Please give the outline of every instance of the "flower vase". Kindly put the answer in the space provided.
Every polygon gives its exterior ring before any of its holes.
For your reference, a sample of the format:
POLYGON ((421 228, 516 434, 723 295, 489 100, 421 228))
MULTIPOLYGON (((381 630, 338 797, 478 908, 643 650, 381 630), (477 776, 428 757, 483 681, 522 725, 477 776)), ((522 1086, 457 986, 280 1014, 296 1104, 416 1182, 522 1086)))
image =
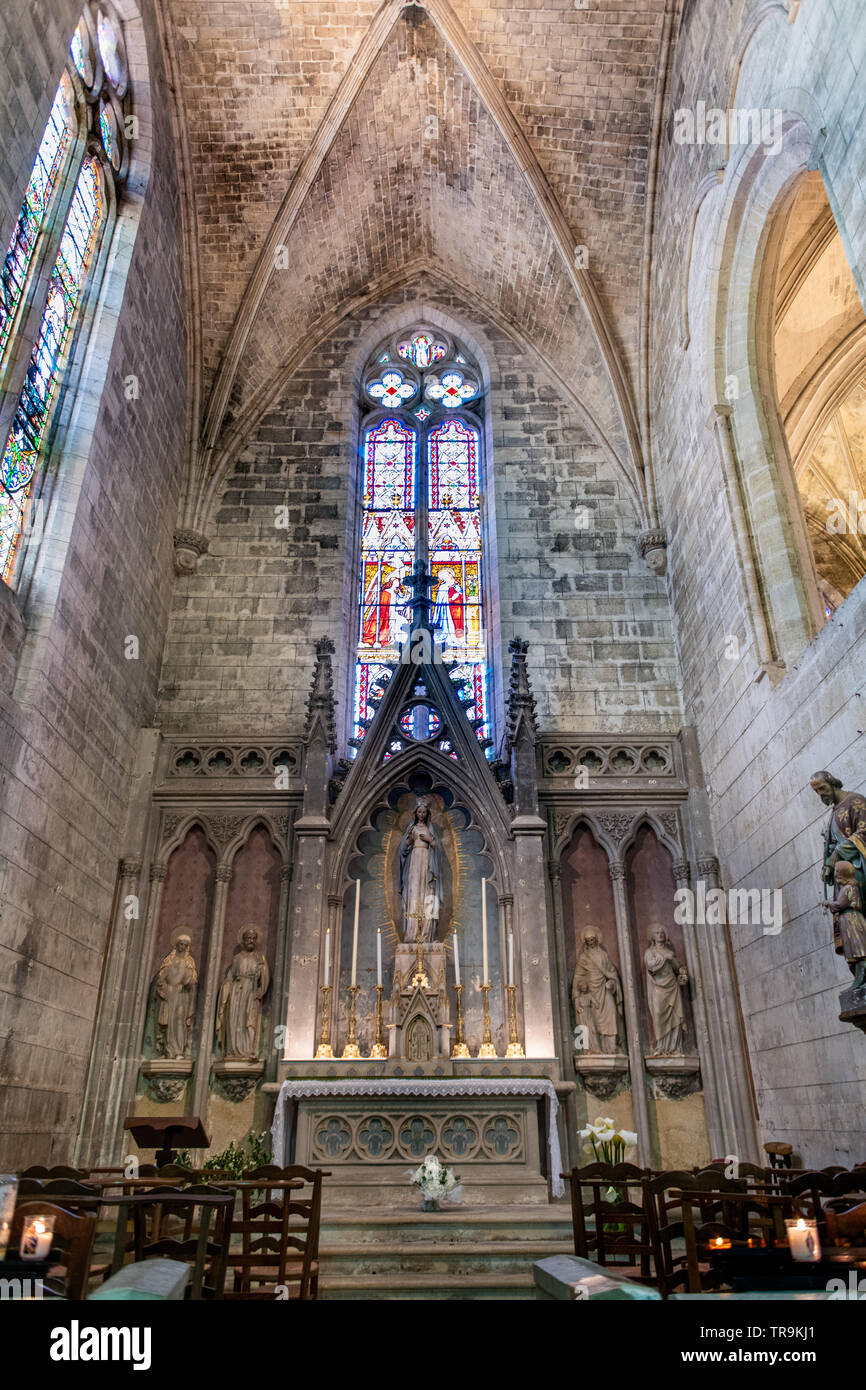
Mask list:
POLYGON ((439 1199, 434 1197, 424 1197, 422 1204, 422 1210, 426 1212, 437 1212, 440 1210, 439 1199))

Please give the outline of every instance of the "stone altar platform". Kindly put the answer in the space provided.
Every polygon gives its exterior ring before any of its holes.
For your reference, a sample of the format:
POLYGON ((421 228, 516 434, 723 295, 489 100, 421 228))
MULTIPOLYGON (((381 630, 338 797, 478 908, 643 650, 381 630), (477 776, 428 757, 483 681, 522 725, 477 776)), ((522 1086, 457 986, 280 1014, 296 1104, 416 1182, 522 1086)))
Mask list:
POLYGON ((340 1079, 314 1077, 286 1079, 278 1089, 272 1131, 274 1162, 326 1167, 333 1175, 328 1185, 330 1207, 349 1208, 359 1203, 380 1208, 419 1203, 409 1186, 409 1174, 427 1154, 436 1154, 463 1179, 462 1207, 539 1206, 564 1195, 556 1087, 548 1077, 513 1075, 509 1067, 504 1076, 468 1075, 462 1070, 457 1076, 377 1075, 340 1079))

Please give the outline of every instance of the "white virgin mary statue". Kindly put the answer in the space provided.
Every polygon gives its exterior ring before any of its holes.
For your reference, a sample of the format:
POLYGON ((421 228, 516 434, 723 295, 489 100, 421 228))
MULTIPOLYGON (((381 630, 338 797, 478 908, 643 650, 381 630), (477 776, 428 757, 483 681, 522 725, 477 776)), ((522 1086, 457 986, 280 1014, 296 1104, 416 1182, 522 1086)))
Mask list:
POLYGON ((405 832, 399 851, 400 889, 403 905, 403 938, 405 942, 433 941, 437 929, 440 910, 440 854, 438 841, 431 821, 428 801, 419 798, 412 819, 405 832))

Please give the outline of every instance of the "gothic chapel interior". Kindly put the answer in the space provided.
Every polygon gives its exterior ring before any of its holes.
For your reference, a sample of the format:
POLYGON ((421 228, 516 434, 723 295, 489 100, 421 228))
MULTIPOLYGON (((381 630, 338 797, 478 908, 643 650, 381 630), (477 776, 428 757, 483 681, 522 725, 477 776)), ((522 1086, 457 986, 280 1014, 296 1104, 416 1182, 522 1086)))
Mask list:
MULTIPOLYGON (((195 1116, 190 1163, 255 1142, 273 1163, 327 1168, 324 1214, 410 1209, 407 1170, 433 1154, 460 1172, 463 1212, 552 1211, 571 1235, 564 1172, 593 1158, 586 1129, 603 1116, 636 1165, 694 1171, 718 1160, 852 1168, 866 1159, 866 660, 866 21, 851 0, 32 0, 0 16, 0 900, 0 1170, 152 1162, 159 1143, 134 1124, 195 1116)), ((334 1297, 356 1275, 333 1272, 334 1297)))

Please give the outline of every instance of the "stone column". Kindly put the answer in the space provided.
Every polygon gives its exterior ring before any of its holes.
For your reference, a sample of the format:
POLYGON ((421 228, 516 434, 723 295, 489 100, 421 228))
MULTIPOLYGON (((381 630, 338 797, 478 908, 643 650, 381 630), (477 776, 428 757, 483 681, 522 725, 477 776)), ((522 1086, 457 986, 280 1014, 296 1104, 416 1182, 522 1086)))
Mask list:
POLYGON ((767 673, 772 683, 776 683, 785 672, 785 664, 776 657, 764 598, 759 580, 758 569, 750 527, 732 431, 732 406, 726 402, 713 405, 710 416, 710 424, 715 429, 722 467, 722 473, 735 542, 734 550, 756 653, 761 673, 767 673))
MULTIPOLYGON (((272 1018, 274 1030, 285 1026, 288 991, 288 939, 289 935, 288 914, 290 889, 294 866, 289 862, 282 867, 280 875, 280 897, 278 921, 278 934, 275 957, 274 1006, 272 1018)), ((266 1079, 272 1081, 276 1079, 278 1065, 285 1052, 285 1041, 277 1047, 273 1036, 267 1043, 266 1079)))
MULTIPOLYGON (((761 1162, 761 1154, 748 1056, 746 1048, 728 926, 724 925, 696 927, 695 935, 704 983, 708 1020, 708 1052, 712 1059, 713 1104, 710 1137, 715 1157, 732 1154, 745 1161, 761 1162)), ((720 886, 719 862, 715 856, 705 855, 697 860, 698 877, 707 883, 707 892, 720 886)))
POLYGON ((650 1124, 650 1114, 647 1094, 639 1013, 637 1004, 639 987, 636 980, 631 935, 631 925, 625 890, 625 866, 620 862, 611 862, 610 867, 614 901, 618 944, 623 985, 624 1009, 635 1123, 638 1136, 638 1164, 651 1168, 653 1145, 650 1124))
POLYGON ((559 983, 557 998, 559 1030, 563 1064, 563 1074, 570 1077, 573 1069, 574 1035, 571 1018, 571 984, 567 970, 561 888, 561 864, 559 860, 548 864, 548 876, 550 885, 551 917, 556 976, 559 983))
MULTIPOLYGON (((323 954, 326 906, 324 892, 327 847, 328 821, 324 816, 303 816, 295 825, 297 851, 292 881, 289 920, 290 933, 286 1014, 286 1058, 308 1061, 314 1057, 318 1041, 320 993, 320 958, 323 954)), ((332 930, 332 985, 334 981, 334 950, 337 934, 332 930)))
POLYGON ((209 1091, 211 1062, 214 1042, 214 1031, 220 967, 229 886, 233 876, 233 867, 222 862, 217 867, 215 874, 216 883, 213 908, 207 946, 207 963, 204 987, 200 994, 200 1008, 201 1028, 193 1091, 193 1103, 192 1114, 205 1118, 209 1091))
MULTIPOLYGON (((735 1154, 748 1161, 759 1162, 762 1158, 750 1068, 728 927, 695 926, 692 936, 699 965, 708 1045, 703 1057, 709 1138, 714 1155, 735 1154)), ((698 877, 706 880, 708 888, 720 886, 719 863, 713 852, 713 829, 696 728, 684 725, 681 738, 689 785, 689 815, 685 821, 692 860, 696 862, 698 877)))
POLYGON ((106 945, 106 967, 93 1034, 89 1073, 82 1111, 82 1124, 77 1137, 74 1160, 85 1164, 113 1160, 117 1137, 114 1131, 113 1120, 121 1103, 130 1066, 128 1010, 124 1008, 125 982, 129 976, 131 962, 139 959, 144 924, 140 911, 139 883, 142 867, 141 859, 123 858, 120 865, 113 915, 106 945), (131 898, 139 901, 135 916, 127 916, 131 898), (115 1046, 121 1032, 126 1040, 122 1046, 115 1046))

